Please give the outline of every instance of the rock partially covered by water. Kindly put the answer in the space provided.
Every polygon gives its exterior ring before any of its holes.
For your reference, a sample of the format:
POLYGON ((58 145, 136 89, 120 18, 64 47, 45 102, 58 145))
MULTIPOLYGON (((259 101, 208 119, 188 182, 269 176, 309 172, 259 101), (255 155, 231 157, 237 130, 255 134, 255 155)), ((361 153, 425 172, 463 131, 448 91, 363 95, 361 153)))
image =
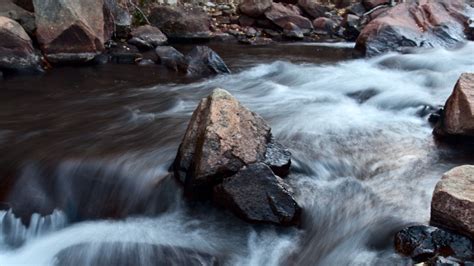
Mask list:
POLYGON ((188 64, 185 57, 182 53, 178 51, 174 48, 170 46, 158 46, 155 50, 158 59, 158 63, 160 63, 167 67, 169 69, 175 72, 179 72, 186 73, 188 68, 188 64))
POLYGON ((474 242, 465 236, 459 235, 434 227, 422 225, 417 225, 406 228, 396 234, 395 239, 395 247, 398 252, 413 259, 416 263, 427 262, 431 263, 440 260, 447 260, 446 258, 450 258, 449 260, 461 262, 474 262, 474 242))
POLYGON ((256 163, 243 168, 235 175, 225 178, 223 182, 214 188, 214 200, 217 204, 225 207, 233 212, 239 217, 249 222, 262 223, 272 223, 287 226, 297 224, 299 220, 301 209, 287 190, 282 179, 275 175, 269 167, 262 163, 256 163))
POLYGON ((104 19, 104 0, 84 0, 80 1, 72 0, 55 1, 33 0, 34 4, 37 28, 36 35, 41 48, 48 61, 55 63, 86 62, 92 60, 95 56, 103 51, 106 33, 104 19))
POLYGON ((217 74, 223 74, 230 73, 229 69, 221 57, 211 49, 206 46, 197 46, 187 55, 188 67, 187 73, 192 76, 207 76, 217 74))
POLYGON ((465 41, 464 36, 464 32, 468 19, 468 10, 473 10, 462 0, 422 0, 418 1, 410 1, 396 6, 370 22, 363 30, 357 40, 356 48, 364 52, 369 56, 373 56, 378 54, 396 50, 402 47, 455 47, 460 43, 465 41))
POLYGON ((139 48, 144 50, 153 48, 157 46, 165 44, 167 41, 167 37, 157 28, 149 25, 146 25, 135 28, 131 33, 132 38, 128 42, 133 45, 137 46, 139 48))
POLYGON ((444 174, 441 180, 436 186, 433 196, 431 206, 431 224, 458 232, 474 239, 474 166, 470 165, 464 165, 453 169, 444 174))
POLYGON ((30 38, 20 24, 15 21, 8 18, 0 16, 0 70, 21 71, 40 70, 38 56, 36 55, 30 38))
POLYGON ((121 266, 138 265, 178 265, 201 266, 216 266, 220 264, 216 257, 206 253, 187 248, 162 245, 157 245, 145 243, 109 242, 87 243, 74 245, 59 252, 55 257, 54 264, 59 266, 76 265, 102 266, 107 265, 121 266))
POLYGON ((241 4, 239 6, 239 10, 244 14, 253 17, 258 17, 264 14, 266 10, 268 10, 272 5, 272 0, 243 0, 241 4))
POLYGON ((215 203, 228 208, 236 213, 240 217, 252 222, 270 223, 288 225, 297 223, 300 211, 298 206, 283 185, 283 181, 274 174, 285 176, 289 171, 291 153, 273 140, 270 127, 260 116, 252 112, 239 103, 233 96, 223 89, 215 89, 209 97, 203 99, 193 114, 175 160, 174 165, 175 176, 184 183, 186 193, 193 198, 209 198, 213 196, 215 203))
POLYGON ((442 118, 437 125, 434 132, 439 135, 474 137, 474 73, 463 73, 459 79, 451 95, 446 102, 442 118))
POLYGON ((157 27, 166 34, 168 38, 175 39, 181 39, 185 40, 194 39, 209 39, 212 35, 210 31, 210 17, 204 12, 197 8, 193 8, 165 6, 159 6, 152 9, 149 18, 152 25, 157 27))

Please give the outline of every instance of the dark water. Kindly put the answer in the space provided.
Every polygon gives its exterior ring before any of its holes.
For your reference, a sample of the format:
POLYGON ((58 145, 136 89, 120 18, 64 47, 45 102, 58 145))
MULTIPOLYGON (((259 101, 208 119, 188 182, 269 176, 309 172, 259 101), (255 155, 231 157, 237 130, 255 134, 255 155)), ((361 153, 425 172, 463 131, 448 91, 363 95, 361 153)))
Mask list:
MULTIPOLYGON (((443 105, 460 73, 474 71, 474 44, 453 51, 436 50, 415 54, 392 54, 370 59, 355 59, 351 49, 333 46, 278 45, 269 47, 213 46, 235 74, 200 80, 190 79, 170 73, 157 66, 106 65, 83 68, 59 68, 44 75, 9 78, 0 82, 0 141, 1 191, 11 191, 0 200, 5 209, 12 208, 27 221, 31 212, 54 213, 48 217, 33 216, 27 228, 9 212, 0 212, 0 265, 50 265, 56 263, 56 255, 68 248, 83 243, 97 245, 113 242, 125 243, 119 251, 124 253, 128 242, 136 253, 138 244, 169 245, 188 248, 218 256, 227 265, 402 265, 410 263, 394 253, 392 246, 393 233, 410 223, 426 223, 429 219, 429 207, 432 190, 443 172, 458 164, 471 162, 464 152, 437 146, 431 137, 431 127, 422 113, 423 107, 443 105), (294 155, 294 169, 289 181, 304 212, 302 228, 284 229, 271 226, 249 226, 227 213, 206 206, 189 206, 182 198, 180 189, 168 171, 191 114, 198 102, 216 87, 225 88, 251 109, 269 121, 277 138, 291 149, 294 155), (108 220, 103 217, 123 217, 117 220, 108 220)), ((102 247, 81 252, 82 258, 92 258, 104 253, 113 254, 117 249, 102 247)), ((177 47, 185 52, 191 47, 177 47)), ((145 247, 140 254, 147 256, 145 247)))

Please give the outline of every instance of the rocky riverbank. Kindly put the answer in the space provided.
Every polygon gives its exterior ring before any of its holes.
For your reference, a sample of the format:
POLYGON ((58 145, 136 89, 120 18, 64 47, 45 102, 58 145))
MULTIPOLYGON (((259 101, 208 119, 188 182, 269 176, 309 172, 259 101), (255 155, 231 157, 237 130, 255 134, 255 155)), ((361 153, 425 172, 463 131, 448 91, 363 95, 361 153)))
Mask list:
POLYGON ((268 45, 274 42, 303 41, 309 42, 330 41, 357 41, 356 49, 370 56, 389 51, 410 47, 454 47, 472 37, 474 10, 462 0, 448 1, 421 0, 417 2, 400 3, 394 6, 395 2, 366 0, 356 1, 334 1, 330 3, 322 3, 315 1, 273 2, 269 0, 246 0, 239 3, 216 4, 211 2, 181 3, 174 5, 158 4, 146 1, 103 0, 99 1, 68 1, 60 2, 2 0, 0 11, 0 62, 0 76, 22 73, 41 72, 64 64, 101 64, 110 62, 146 65, 162 63, 177 71, 176 65, 180 66, 179 72, 188 73, 188 64, 200 65, 201 70, 193 69, 189 71, 205 76, 212 73, 226 73, 225 68, 205 70, 210 53, 201 49, 197 51, 206 53, 189 58, 170 48, 161 48, 176 42, 200 43, 216 41, 221 42, 236 42, 253 45, 268 45), (195 63, 198 56, 201 63, 195 63))

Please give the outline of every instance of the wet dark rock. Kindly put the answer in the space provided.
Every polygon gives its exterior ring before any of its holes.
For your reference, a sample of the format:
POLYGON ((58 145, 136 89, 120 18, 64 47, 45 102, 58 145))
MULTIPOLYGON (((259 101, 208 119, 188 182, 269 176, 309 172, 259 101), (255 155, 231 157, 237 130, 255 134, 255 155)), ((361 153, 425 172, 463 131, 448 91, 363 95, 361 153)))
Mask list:
POLYGON ((255 26, 258 27, 265 29, 269 29, 279 31, 281 31, 281 27, 275 24, 271 21, 267 19, 257 19, 255 23, 255 26))
POLYGON ((197 46, 191 50, 191 51, 186 57, 188 64, 188 74, 194 76, 205 76, 217 74, 226 74, 231 72, 220 56, 207 46, 197 46))
POLYGON ((60 1, 52 1, 34 0, 35 13, 37 29, 36 34, 41 49, 49 62, 54 63, 81 63, 90 61, 104 50, 104 44, 108 36, 104 29, 107 28, 103 10, 104 6, 103 1, 91 0, 76 1, 72 0, 60 1))
POLYGON ((31 39, 21 26, 20 24, 13 20, 6 17, 0 17, 0 70, 7 71, 36 71, 40 70, 39 56, 37 56, 33 47, 31 39))
POLYGON ((175 6, 157 6, 151 10, 149 18, 152 25, 160 29, 168 38, 178 40, 207 40, 213 35, 210 31, 211 21, 208 15, 200 9, 195 7, 191 8, 175 6))
POLYGON ((313 22, 313 26, 316 32, 320 34, 324 34, 331 35, 337 33, 338 23, 333 20, 329 18, 323 17, 322 17, 315 19, 313 22))
POLYGON ((246 37, 250 38, 255 37, 259 34, 255 28, 251 27, 250 27, 246 29, 245 32, 246 37))
POLYGON ((330 10, 328 6, 320 3, 318 1, 310 0, 298 0, 298 5, 308 14, 314 19, 316 18, 325 16, 326 12, 329 12, 330 10))
POLYGON ((213 199, 215 203, 225 207, 244 220, 256 223, 270 223, 287 226, 298 224, 301 210, 297 203, 286 189, 282 180, 273 174, 272 170, 266 164, 260 163, 250 165, 242 169, 235 175, 225 178, 223 182, 214 188, 213 199))
POLYGON ((365 8, 369 10, 381 5, 388 5, 390 2, 390 0, 362 0, 362 4, 363 4, 365 8))
POLYGON ((145 50, 151 49, 157 46, 167 44, 167 37, 157 28, 149 25, 145 25, 135 28, 131 33, 131 39, 127 42, 136 46, 140 49, 145 50))
POLYGON ((445 173, 442 178, 437 184, 434 191, 431 206, 431 218, 430 223, 433 225, 449 229, 472 238, 474 239, 474 166, 470 165, 464 165, 462 166, 456 167, 445 173))
POLYGON ((351 14, 347 14, 344 19, 342 23, 342 25, 344 28, 344 36, 345 36, 347 40, 354 41, 357 39, 360 34, 361 28, 361 21, 360 17, 351 14))
POLYGON ((98 266, 111 265, 118 266, 141 265, 178 265, 201 266, 215 266, 219 265, 218 258, 212 255, 188 248, 163 245, 157 245, 145 243, 121 242, 100 242, 96 243, 84 243, 74 245, 62 250, 55 256, 54 265, 61 266, 72 266, 81 265, 98 266), (86 256, 83 254, 89 254, 86 256))
POLYGON ((110 62, 120 64, 134 64, 136 63, 138 59, 142 57, 137 47, 136 47, 132 45, 120 43, 116 46, 109 49, 107 53, 108 53, 110 60, 110 62))
POLYGON ((465 32, 467 39, 472 40, 470 41, 474 41, 474 19, 469 19, 465 32))
POLYGON ((434 227, 422 225, 418 225, 416 226, 412 226, 402 230, 395 235, 395 247, 397 251, 404 255, 412 258, 416 263, 425 262, 435 259, 438 257, 452 257, 464 261, 468 261, 474 259, 474 242, 467 237, 453 233, 434 227))
POLYGON ((272 22, 277 25, 282 29, 286 28, 289 22, 295 25, 299 28, 305 33, 307 33, 313 30, 313 26, 310 20, 302 16, 293 9, 287 7, 282 4, 278 3, 273 3, 270 9, 265 12, 265 17, 272 22))
POLYGON ((272 5, 272 0, 244 0, 239 6, 239 8, 240 12, 251 17, 258 17, 264 14, 272 5))
POLYGON ((186 72, 188 68, 188 64, 184 55, 171 46, 158 46, 155 50, 156 53, 158 58, 158 63, 160 63, 164 65, 169 69, 175 72, 179 72, 186 73, 186 72))
POLYGON ((362 103, 363 103, 370 99, 380 93, 379 92, 379 91, 375 89, 365 89, 367 90, 355 91, 357 92, 348 93, 347 96, 352 98, 356 100, 357 102, 362 103))
POLYGON ((117 38, 121 38, 126 39, 128 36, 131 30, 132 21, 132 17, 128 10, 127 6, 122 6, 115 0, 104 0, 104 20, 106 21, 104 30, 106 35, 106 40, 111 38, 113 36, 117 38))
POLYGON ((404 47, 443 47, 452 48, 457 46, 461 43, 465 42, 464 32, 468 17, 468 12, 471 8, 467 6, 463 0, 426 0, 421 2, 413 1, 402 3, 386 11, 383 16, 378 17, 365 26, 358 38, 356 48, 369 56, 373 56, 379 54, 400 49, 404 47))

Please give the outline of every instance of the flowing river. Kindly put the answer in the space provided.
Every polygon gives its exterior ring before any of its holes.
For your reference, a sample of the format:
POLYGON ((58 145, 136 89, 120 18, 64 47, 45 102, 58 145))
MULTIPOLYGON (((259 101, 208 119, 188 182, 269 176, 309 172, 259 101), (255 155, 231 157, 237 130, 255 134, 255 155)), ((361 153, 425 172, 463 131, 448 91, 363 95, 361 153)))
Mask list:
POLYGON ((56 69, 42 76, 22 76, 0 81, 0 166, 4 175, 15 173, 16 184, 0 190, 11 190, 0 211, 0 265, 60 265, 58 253, 72 265, 86 265, 96 257, 113 257, 133 250, 141 265, 152 265, 150 245, 168 245, 187 248, 216 256, 222 265, 410 265, 410 261, 397 255, 393 248, 393 235, 403 227, 416 223, 428 223, 432 190, 443 173, 456 165, 474 162, 471 151, 464 147, 450 148, 435 142, 428 118, 429 110, 444 104, 460 74, 474 71, 474 42, 455 50, 435 50, 402 54, 394 53, 368 59, 354 57, 351 44, 331 45, 277 45, 268 47, 212 46, 227 62, 234 74, 199 80, 182 78, 159 67, 108 65, 78 68, 68 67, 56 69), (204 203, 191 205, 183 198, 181 189, 168 171, 192 113, 199 101, 217 87, 227 89, 246 106, 266 119, 278 140, 293 152, 292 172, 288 180, 303 211, 302 228, 285 228, 248 225, 230 214, 204 203), (17 209, 25 224, 13 215, 9 208, 17 209), (35 214, 28 220, 30 212, 52 213, 45 217, 35 214), (122 217, 108 220, 103 217, 122 217))

